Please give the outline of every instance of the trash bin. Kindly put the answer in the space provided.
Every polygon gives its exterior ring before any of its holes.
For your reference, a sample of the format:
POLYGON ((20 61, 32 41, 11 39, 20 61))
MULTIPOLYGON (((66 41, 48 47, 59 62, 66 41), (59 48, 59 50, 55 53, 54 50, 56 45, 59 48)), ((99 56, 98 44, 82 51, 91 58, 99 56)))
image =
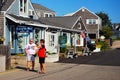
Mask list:
POLYGON ((2 55, 0 55, 0 72, 4 72, 6 69, 6 65, 5 67, 6 63, 6 57, 2 55))

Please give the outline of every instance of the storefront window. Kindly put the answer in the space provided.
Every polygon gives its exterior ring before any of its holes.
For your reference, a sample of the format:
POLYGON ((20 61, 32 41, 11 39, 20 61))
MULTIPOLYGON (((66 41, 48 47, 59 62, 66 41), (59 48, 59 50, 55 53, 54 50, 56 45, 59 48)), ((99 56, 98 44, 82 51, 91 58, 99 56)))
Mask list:
POLYGON ((19 33, 17 34, 18 40, 18 48, 23 48, 25 45, 25 40, 26 42, 25 37, 22 36, 28 36, 24 33, 19 33))
POLYGON ((12 26, 11 29, 11 47, 14 48, 15 35, 15 27, 12 26))
POLYGON ((49 46, 54 46, 55 40, 53 39, 55 39, 54 35, 49 35, 49 46))
POLYGON ((41 40, 40 29, 36 28, 35 31, 35 44, 39 44, 40 38, 41 40))

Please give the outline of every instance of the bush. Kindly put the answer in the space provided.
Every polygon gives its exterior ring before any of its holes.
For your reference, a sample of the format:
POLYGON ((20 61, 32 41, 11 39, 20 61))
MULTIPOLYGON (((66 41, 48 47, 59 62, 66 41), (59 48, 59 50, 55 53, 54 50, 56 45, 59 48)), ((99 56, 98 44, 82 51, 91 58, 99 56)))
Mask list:
POLYGON ((101 46, 101 50, 105 50, 108 49, 107 43, 104 41, 100 41, 99 43, 101 46))
POLYGON ((15 55, 17 56, 24 56, 24 53, 19 53, 17 54, 15 55))
POLYGON ((65 46, 64 48, 60 48, 60 53, 64 53, 68 50, 67 49, 65 46))

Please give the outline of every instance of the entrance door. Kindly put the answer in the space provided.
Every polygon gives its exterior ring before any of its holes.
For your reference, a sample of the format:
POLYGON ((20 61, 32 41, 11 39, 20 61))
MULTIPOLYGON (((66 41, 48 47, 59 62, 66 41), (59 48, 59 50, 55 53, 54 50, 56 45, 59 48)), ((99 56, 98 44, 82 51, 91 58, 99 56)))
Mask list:
POLYGON ((58 44, 58 33, 56 32, 57 33, 46 32, 45 37, 45 43, 47 51, 51 53, 58 53, 58 46, 57 48, 58 44))

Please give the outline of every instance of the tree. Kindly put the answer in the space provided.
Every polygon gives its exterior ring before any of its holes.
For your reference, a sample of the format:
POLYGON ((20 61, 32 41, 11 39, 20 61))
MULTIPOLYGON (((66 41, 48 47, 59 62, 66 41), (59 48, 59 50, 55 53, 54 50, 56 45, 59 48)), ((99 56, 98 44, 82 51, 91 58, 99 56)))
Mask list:
POLYGON ((103 35, 106 36, 104 37, 108 39, 109 38, 113 35, 112 29, 109 27, 104 27, 106 26, 102 27, 102 29, 103 35))
POLYGON ((103 35, 107 38, 109 38, 113 35, 112 28, 112 24, 110 19, 109 18, 108 14, 107 14, 103 12, 100 12, 95 14, 98 15, 102 20, 102 30, 100 34, 101 35, 103 35), (103 34, 101 34, 101 33, 102 33, 103 34))
POLYGON ((111 20, 109 18, 108 14, 107 14, 103 12, 99 12, 95 14, 98 15, 102 20, 102 26, 111 27, 112 25, 111 20))

